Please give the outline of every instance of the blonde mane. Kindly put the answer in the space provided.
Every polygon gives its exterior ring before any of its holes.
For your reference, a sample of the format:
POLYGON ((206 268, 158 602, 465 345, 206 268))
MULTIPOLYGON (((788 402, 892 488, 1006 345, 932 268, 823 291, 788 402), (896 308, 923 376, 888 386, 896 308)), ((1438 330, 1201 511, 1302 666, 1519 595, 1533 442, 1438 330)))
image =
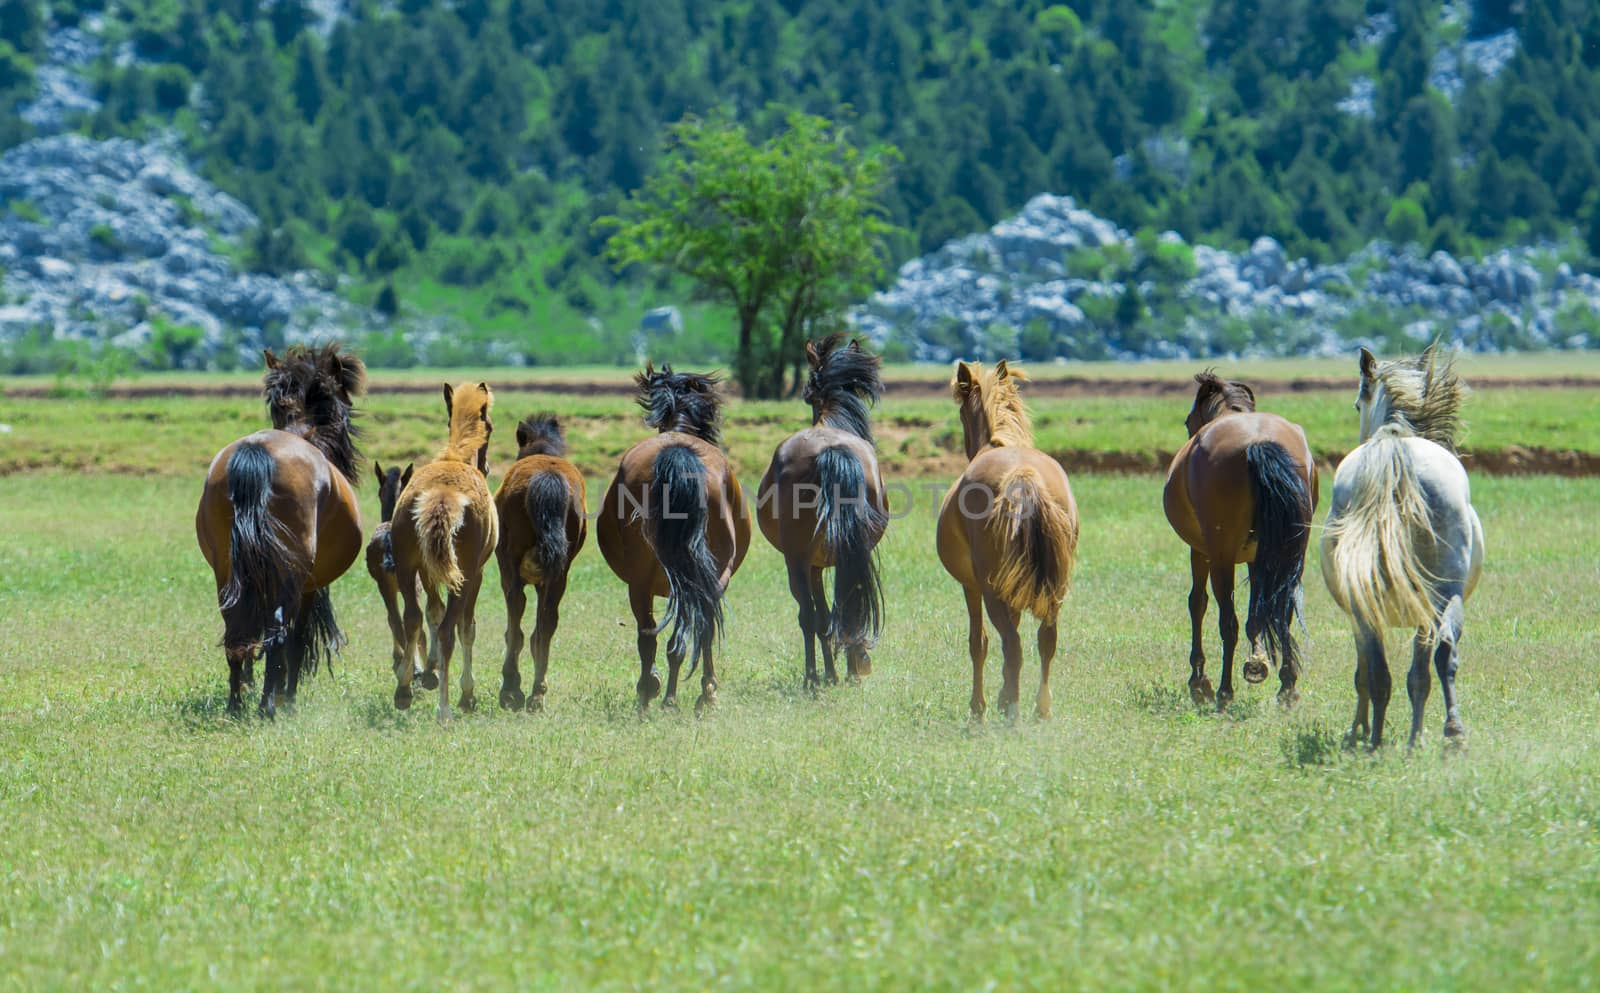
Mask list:
POLYGON ((988 437, 982 440, 989 445, 999 447, 1034 447, 1029 415, 1020 395, 1019 384, 1028 378, 1023 370, 1009 367, 1003 359, 991 370, 978 363, 958 363, 956 378, 952 382, 952 395, 960 408, 977 416, 987 429, 988 437), (963 369, 970 378, 963 379, 963 369))
POLYGON ((1460 410, 1467 390, 1454 370, 1454 355, 1436 347, 1430 347, 1418 358, 1386 361, 1378 365, 1375 376, 1375 391, 1372 401, 1372 422, 1376 428, 1391 423, 1407 432, 1430 440, 1456 454, 1456 440, 1461 428, 1460 410))
POLYGON ((466 383, 445 390, 450 415, 449 440, 437 457, 437 461, 449 461, 476 464, 481 451, 488 445, 491 431, 488 413, 493 403, 493 395, 487 383, 466 383))

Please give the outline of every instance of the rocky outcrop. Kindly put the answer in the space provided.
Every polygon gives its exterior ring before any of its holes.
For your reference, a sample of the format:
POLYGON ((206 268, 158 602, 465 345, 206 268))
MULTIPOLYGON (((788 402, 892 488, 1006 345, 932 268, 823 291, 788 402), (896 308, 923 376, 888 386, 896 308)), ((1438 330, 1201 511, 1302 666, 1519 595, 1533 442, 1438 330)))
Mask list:
MULTIPOLYGON (((1332 354, 1350 347, 1339 328, 1364 311, 1413 319, 1406 332, 1420 343, 1438 336, 1481 351, 1510 347, 1594 347, 1600 343, 1590 328, 1600 327, 1600 279, 1562 264, 1547 273, 1535 265, 1540 249, 1503 250, 1480 260, 1460 260, 1440 250, 1428 256, 1379 242, 1341 262, 1320 265, 1289 257, 1279 242, 1263 236, 1240 254, 1207 245, 1192 246, 1193 275, 1170 286, 1071 275, 1086 250, 1096 262, 1114 256, 1127 260, 1120 271, 1139 274, 1144 250, 1127 232, 1081 208, 1071 198, 1043 194, 1030 201, 1021 214, 984 233, 961 238, 901 267, 895 283, 853 314, 855 326, 880 343, 893 338, 905 344, 915 359, 945 361, 957 355, 1015 354, 1019 332, 1028 331, 1033 351, 1120 358, 1210 355, 1241 351, 1332 354), (1169 324, 1154 335, 1130 335, 1106 314, 1132 289, 1141 301, 1164 295, 1169 324), (1271 335, 1239 341, 1234 333, 1240 323, 1271 329, 1271 335), (1582 331, 1563 326, 1562 314, 1586 314, 1582 331)), ((1181 237, 1168 231, 1157 244, 1181 250, 1181 237)))
POLYGON ((0 342, 40 328, 55 337, 138 346, 148 341, 159 323, 199 329, 201 339, 190 358, 199 364, 225 346, 252 353, 268 342, 339 336, 364 322, 365 315, 324 288, 312 273, 280 278, 242 271, 229 255, 258 221, 249 209, 193 173, 173 147, 127 140, 95 141, 79 135, 65 134, 32 140, 0 155, 0 269, 4 270, 0 317, 0 342))

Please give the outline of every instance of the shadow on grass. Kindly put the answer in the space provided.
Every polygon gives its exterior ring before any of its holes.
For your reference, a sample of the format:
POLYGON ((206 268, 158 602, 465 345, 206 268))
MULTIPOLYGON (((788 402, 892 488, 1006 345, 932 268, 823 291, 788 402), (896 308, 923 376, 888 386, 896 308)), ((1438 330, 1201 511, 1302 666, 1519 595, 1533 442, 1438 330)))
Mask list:
POLYGON ((1345 751, 1343 735, 1327 724, 1317 723, 1290 729, 1283 738, 1282 749, 1286 761, 1291 767, 1302 768, 1333 765, 1337 763, 1345 751))
POLYGON ((226 688, 216 687, 204 689, 197 686, 187 689, 172 706, 171 714, 178 729, 191 734, 230 732, 235 731, 249 724, 253 715, 253 708, 247 709, 246 716, 236 717, 228 713, 226 688))

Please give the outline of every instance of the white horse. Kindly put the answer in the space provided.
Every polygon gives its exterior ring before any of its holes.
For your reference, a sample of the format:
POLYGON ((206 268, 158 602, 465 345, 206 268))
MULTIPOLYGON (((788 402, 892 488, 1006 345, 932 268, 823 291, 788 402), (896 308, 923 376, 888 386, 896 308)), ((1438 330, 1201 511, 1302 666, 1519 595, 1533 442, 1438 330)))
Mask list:
POLYGON ((1411 746, 1417 743, 1431 683, 1429 657, 1439 675, 1447 713, 1443 731, 1447 740, 1464 736, 1455 691, 1464 605, 1478 583, 1484 555, 1484 530, 1471 504, 1468 477, 1453 447, 1464 389, 1452 369, 1452 357, 1431 346, 1419 358, 1379 363, 1365 347, 1360 354, 1361 383, 1357 399, 1362 444, 1342 461, 1335 476, 1332 505, 1322 541, 1322 570, 1329 592, 1354 621, 1357 658, 1355 681, 1357 705, 1350 738, 1354 742, 1367 736, 1369 701, 1372 714, 1370 737, 1372 749, 1379 748, 1392 684, 1385 656, 1384 632, 1391 627, 1416 628, 1407 687, 1412 706, 1411 746))

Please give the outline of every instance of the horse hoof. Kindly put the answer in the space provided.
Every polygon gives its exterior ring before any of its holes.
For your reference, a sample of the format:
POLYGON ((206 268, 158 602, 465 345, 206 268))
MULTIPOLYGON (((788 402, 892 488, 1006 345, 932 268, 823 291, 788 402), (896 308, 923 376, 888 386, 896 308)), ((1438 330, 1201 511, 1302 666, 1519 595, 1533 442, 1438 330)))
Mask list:
POLYGON ((1216 694, 1215 700, 1216 702, 1216 708, 1219 713, 1224 712, 1235 696, 1230 692, 1221 692, 1216 694))
POLYGON ((1192 701, 1197 705, 1203 705, 1214 701, 1214 691, 1210 679, 1202 678, 1198 681, 1191 680, 1189 685, 1192 701))
POLYGON ((394 704, 396 709, 404 711, 409 709, 413 700, 413 693, 408 689, 404 690, 396 689, 394 696, 394 704))
POLYGON ((526 703, 524 695, 520 689, 510 688, 502 688, 499 697, 499 706, 503 709, 510 711, 521 711, 526 703))
POLYGON ((464 695, 458 700, 457 707, 462 713, 471 713, 475 712, 476 706, 475 696, 469 695, 464 695))
POLYGON ((527 699, 525 709, 531 713, 541 713, 544 709, 544 705, 545 697, 544 693, 537 693, 527 699))
POLYGON ((439 679, 436 671, 429 670, 423 672, 418 679, 425 690, 436 690, 439 684, 439 679))
POLYGON ((1297 690, 1293 688, 1284 688, 1278 693, 1277 698, 1280 705, 1286 710, 1291 710, 1299 700, 1299 694, 1297 690))
POLYGON ((1463 739, 1466 733, 1463 725, 1458 719, 1451 719, 1444 724, 1443 734, 1446 739, 1463 739))
POLYGON ((661 681, 656 674, 652 673, 641 678, 636 685, 636 689, 641 706, 645 706, 659 695, 661 691, 661 681))
POLYGON ((1243 675, 1246 681, 1251 684, 1258 684, 1264 681, 1269 673, 1269 669, 1265 661, 1257 656, 1246 661, 1243 667, 1243 675))
POLYGON ((676 711, 678 708, 678 703, 675 694, 666 696, 662 701, 661 705, 663 709, 676 711))
POLYGON ((717 697, 715 689, 706 689, 698 699, 695 706, 695 712, 697 717, 707 711, 715 708, 717 703, 717 697))

